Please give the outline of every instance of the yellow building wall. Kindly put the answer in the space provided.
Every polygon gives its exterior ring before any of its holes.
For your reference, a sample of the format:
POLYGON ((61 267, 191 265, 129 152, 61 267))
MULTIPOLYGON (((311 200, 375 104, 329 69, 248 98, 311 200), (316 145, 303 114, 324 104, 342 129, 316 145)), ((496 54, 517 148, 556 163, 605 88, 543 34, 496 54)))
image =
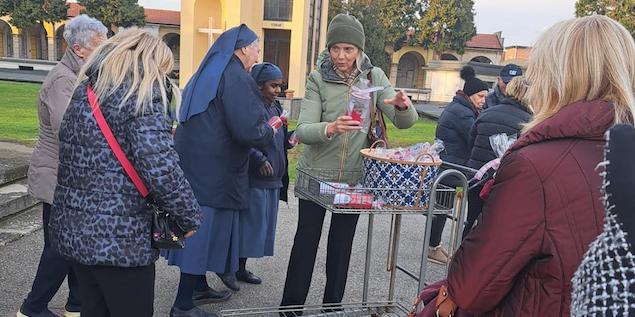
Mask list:
MULTIPOLYGON (((308 23, 310 0, 293 0, 292 21, 264 21, 264 0, 182 0, 181 9, 180 86, 183 88, 197 69, 208 50, 207 44, 208 40, 207 34, 198 32, 198 28, 207 28, 209 23, 209 17, 214 17, 215 21, 214 28, 218 29, 227 30, 243 23, 247 25, 263 39, 265 29, 272 29, 291 30, 289 77, 289 89, 294 90, 296 96, 303 97, 305 90, 305 81, 307 70, 307 51, 308 23)), ((328 9, 328 0, 323 0, 322 7, 322 18, 320 34, 320 49, 323 49, 326 41, 326 36, 328 9)), ((261 43, 261 50, 264 44, 264 39, 261 43)), ((264 51, 260 55, 261 62, 264 51)))
POLYGON ((11 28, 13 34, 18 34, 20 33, 18 28, 14 26, 9 23, 10 17, 8 16, 0 16, 0 20, 2 20, 6 22, 11 28))
POLYGON ((209 18, 213 17, 215 21, 214 28, 225 28, 225 23, 222 19, 223 8, 226 1, 216 0, 183 0, 181 1, 180 50, 180 86, 183 88, 196 70, 207 52, 208 40, 207 34, 198 32, 198 28, 207 28, 209 24, 209 18))

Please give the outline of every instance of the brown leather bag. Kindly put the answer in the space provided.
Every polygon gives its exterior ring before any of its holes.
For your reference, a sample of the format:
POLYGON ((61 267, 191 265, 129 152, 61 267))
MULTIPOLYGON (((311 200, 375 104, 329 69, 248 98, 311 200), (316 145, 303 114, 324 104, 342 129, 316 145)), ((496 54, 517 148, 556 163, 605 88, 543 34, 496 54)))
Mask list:
MULTIPOLYGON (((390 143, 388 138, 385 120, 382 111, 376 106, 377 102, 375 99, 375 93, 372 93, 371 100, 372 98, 372 104, 370 108, 370 125, 367 137, 371 145, 380 140, 384 141, 387 148, 390 148, 390 143)), ((372 86, 371 72, 370 70, 367 75, 367 79, 372 86)))
POLYGON ((449 317, 454 316, 457 309, 457 305, 449 298, 447 287, 444 285, 440 288, 436 304, 437 312, 437 316, 442 317, 449 317))

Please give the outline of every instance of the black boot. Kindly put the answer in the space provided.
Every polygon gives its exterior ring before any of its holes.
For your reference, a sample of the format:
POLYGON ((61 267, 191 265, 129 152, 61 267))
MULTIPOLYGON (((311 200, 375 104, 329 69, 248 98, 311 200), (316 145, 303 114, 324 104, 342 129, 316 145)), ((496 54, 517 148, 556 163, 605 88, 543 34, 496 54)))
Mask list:
POLYGON ((236 272, 236 279, 239 281, 245 282, 251 284, 260 284, 262 283, 261 279, 250 271, 244 270, 246 271, 240 271, 236 272))
POLYGON ((232 294, 230 291, 225 290, 219 291, 210 288, 206 291, 198 291, 194 290, 192 298, 194 305, 198 306, 207 304, 223 302, 229 300, 232 294))
POLYGON ((238 286, 235 274, 230 273, 226 273, 220 274, 222 273, 216 273, 217 275, 225 285, 226 286, 230 289, 234 291, 239 291, 240 287, 238 286))

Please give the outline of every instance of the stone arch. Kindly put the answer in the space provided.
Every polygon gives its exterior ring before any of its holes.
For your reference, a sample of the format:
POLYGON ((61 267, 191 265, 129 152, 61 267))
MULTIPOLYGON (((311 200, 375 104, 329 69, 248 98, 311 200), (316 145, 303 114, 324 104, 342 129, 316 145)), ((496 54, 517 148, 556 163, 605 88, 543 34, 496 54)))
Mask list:
POLYGON ((458 61, 458 58, 454 55, 449 53, 445 53, 441 55, 441 60, 456 61, 458 61))
POLYGON ((40 24, 35 24, 30 27, 25 32, 21 33, 24 34, 21 38, 20 43, 21 47, 23 44, 27 46, 21 49, 21 58, 38 59, 48 59, 48 52, 47 37, 46 30, 42 28, 40 24), (44 35, 45 41, 43 46, 41 36, 44 35))
POLYGON ((418 88, 420 82, 423 82, 423 79, 420 79, 421 68, 425 64, 425 60, 421 54, 417 52, 412 51, 403 55, 400 59, 398 65, 397 72, 396 87, 403 88, 418 88))
POLYGON ((476 62, 488 64, 493 64, 493 62, 488 57, 482 56, 478 56, 471 59, 472 62, 476 62))
POLYGON ((11 25, 6 21, 0 19, 0 57, 13 57, 13 31, 11 25))
POLYGON ((176 33, 169 33, 164 35, 162 39, 171 50, 174 58, 174 72, 178 72, 180 68, 180 34, 176 33))
POLYGON ((64 31, 65 29, 65 25, 63 24, 57 28, 55 32, 55 48, 56 52, 55 57, 57 61, 61 60, 66 50, 68 45, 63 36, 64 31))

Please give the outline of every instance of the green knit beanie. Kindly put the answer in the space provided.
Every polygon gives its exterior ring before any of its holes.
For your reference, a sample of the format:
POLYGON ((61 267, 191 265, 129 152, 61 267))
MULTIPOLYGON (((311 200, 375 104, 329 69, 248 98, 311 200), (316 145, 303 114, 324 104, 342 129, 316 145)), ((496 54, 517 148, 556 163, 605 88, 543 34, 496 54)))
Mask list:
POLYGON ((364 29, 361 23, 353 16, 345 14, 337 14, 330 23, 327 30, 326 40, 327 48, 338 43, 345 43, 355 45, 364 52, 365 47, 365 38, 364 29))

